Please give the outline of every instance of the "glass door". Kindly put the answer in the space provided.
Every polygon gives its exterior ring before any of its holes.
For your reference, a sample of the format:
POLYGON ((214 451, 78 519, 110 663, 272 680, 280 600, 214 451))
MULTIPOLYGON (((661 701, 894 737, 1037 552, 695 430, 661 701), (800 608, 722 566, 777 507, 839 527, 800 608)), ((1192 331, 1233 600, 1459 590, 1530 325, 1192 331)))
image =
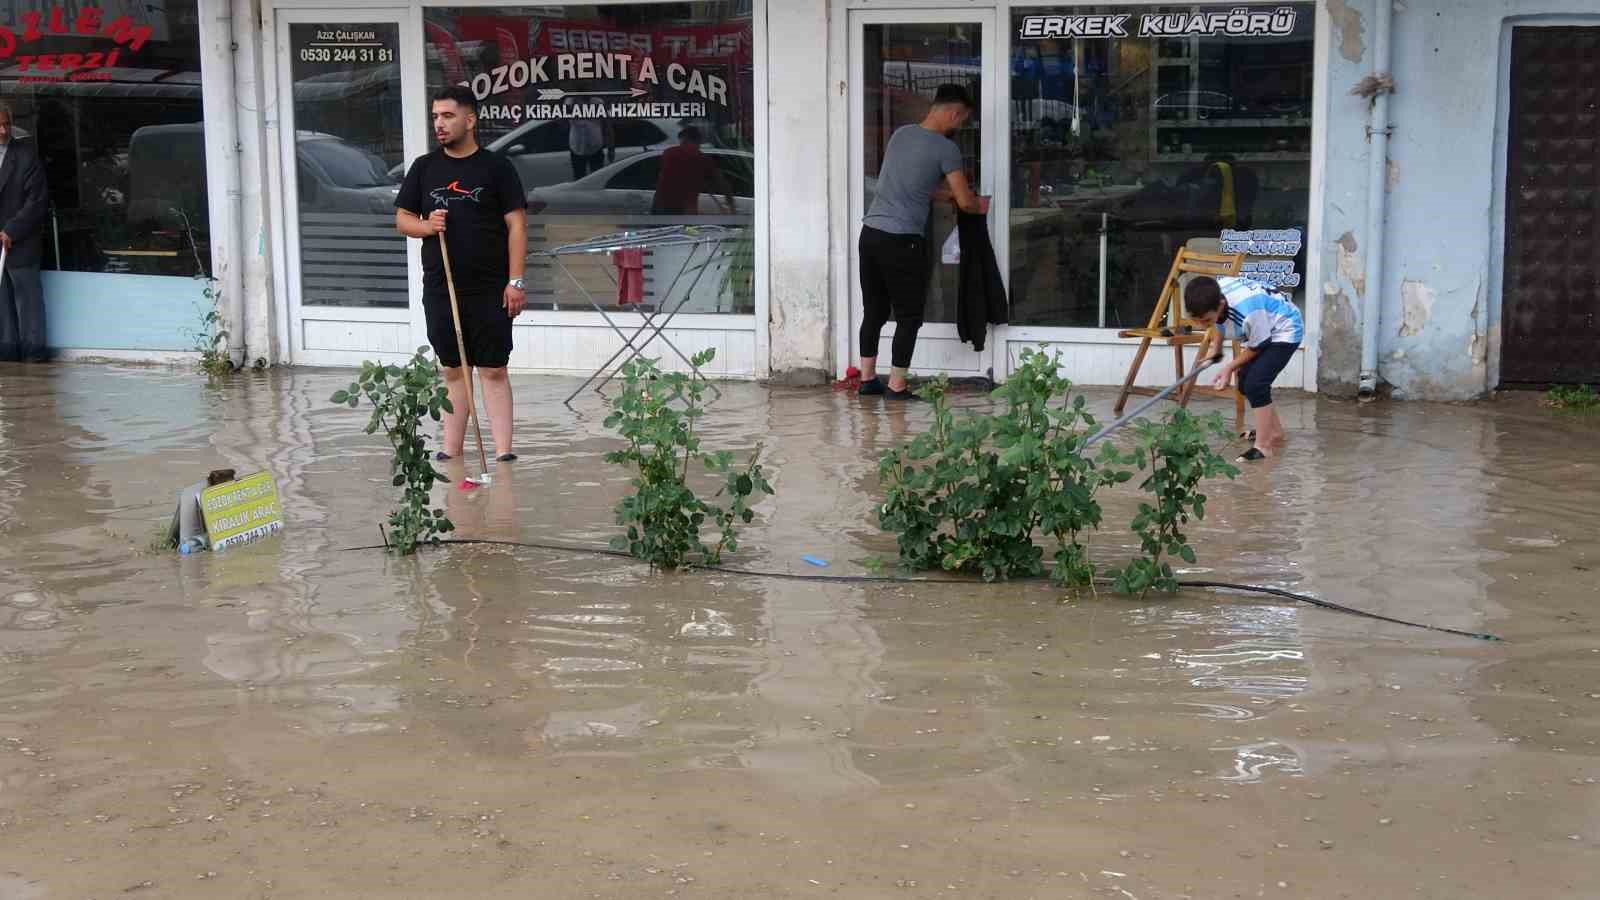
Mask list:
POLYGON ((409 102, 409 91, 421 91, 417 76, 407 74, 402 61, 420 58, 409 10, 281 10, 279 22, 279 95, 284 114, 280 131, 292 360, 299 364, 349 365, 382 354, 409 354, 418 344, 414 333, 410 247, 394 227, 394 200, 409 160, 420 151, 406 146, 405 118, 420 104, 409 102))
MULTIPOLYGON (((861 354, 858 334, 863 315, 856 242, 883 163, 885 148, 895 129, 922 121, 940 84, 953 83, 965 87, 979 107, 953 139, 961 148, 968 181, 980 195, 995 195, 995 177, 998 167, 996 86, 985 77, 985 66, 994 58, 997 38, 994 15, 988 11, 895 11, 852 11, 850 22, 851 213, 848 240, 851 256, 850 344, 852 365, 861 354)), ((959 265, 943 263, 942 248, 957 223, 953 205, 937 201, 931 207, 926 242, 933 266, 924 316, 912 368, 920 376, 943 372, 955 376, 994 376, 995 329, 991 329, 982 352, 959 340, 956 324, 959 265)), ((880 344, 880 369, 886 372, 895 325, 892 320, 883 332, 880 344)), ((1005 212, 997 197, 989 218, 990 238, 1005 212)), ((996 245, 997 258, 1004 260, 1003 247, 996 245)))

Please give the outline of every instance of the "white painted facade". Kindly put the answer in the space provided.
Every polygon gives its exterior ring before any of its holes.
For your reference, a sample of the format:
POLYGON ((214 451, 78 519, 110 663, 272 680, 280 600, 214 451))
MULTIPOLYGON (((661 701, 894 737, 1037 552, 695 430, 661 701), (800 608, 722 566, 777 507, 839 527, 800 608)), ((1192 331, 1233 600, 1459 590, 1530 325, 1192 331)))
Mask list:
MULTIPOLYGON (((862 205, 854 165, 852 54, 865 22, 979 19, 986 25, 983 83, 1003 89, 984 93, 994 161, 981 188, 996 199, 990 223, 1008 222, 1009 158, 1003 87, 1009 83, 1011 12, 1033 4, 998 0, 754 0, 756 127, 756 311, 754 316, 680 315, 667 333, 686 352, 715 346, 714 375, 813 383, 842 376, 852 362, 859 301, 853 258, 862 205)), ((218 271, 237 278, 238 307, 228 311, 237 361, 280 364, 353 366, 365 359, 400 360, 427 341, 422 319, 419 242, 410 241, 411 301, 410 309, 312 308, 298 304, 299 266, 292 165, 287 36, 291 22, 392 22, 399 25, 402 52, 416 62, 403 68, 405 156, 409 160, 427 151, 429 142, 421 58, 424 3, 371 0, 202 0, 214 68, 207 70, 207 130, 212 149, 212 189, 213 220, 237 223, 213 233, 218 271), (213 95, 231 98, 236 144, 211 129, 213 95), (213 76, 230 36, 234 44, 230 83, 213 76)), ((937 327, 927 326, 918 347, 914 371, 1005 377, 1026 346, 1062 351, 1066 375, 1081 384, 1121 384, 1138 342, 1118 338, 1114 329, 995 326, 981 357, 937 327)), ((526 312, 517 321, 512 367, 515 371, 589 374, 621 344, 597 313, 564 309, 526 312)), ((1328 104, 1326 2, 1318 2, 1308 248, 1322 248, 1324 113, 1328 104)), ((1307 291, 1307 341, 1277 384, 1315 391, 1322 291, 1307 291)), ((1158 346, 1142 369, 1139 383, 1159 386, 1171 382, 1171 352, 1158 346)), ((1309 252, 1306 284, 1322 284, 1324 253, 1309 252)), ((1007 228, 992 227, 997 256, 1006 259, 1007 228)), ((516 4, 453 0, 442 7, 510 7, 516 4)), ((617 316, 624 328, 638 316, 617 316)), ((652 355, 671 355, 657 343, 652 355)))

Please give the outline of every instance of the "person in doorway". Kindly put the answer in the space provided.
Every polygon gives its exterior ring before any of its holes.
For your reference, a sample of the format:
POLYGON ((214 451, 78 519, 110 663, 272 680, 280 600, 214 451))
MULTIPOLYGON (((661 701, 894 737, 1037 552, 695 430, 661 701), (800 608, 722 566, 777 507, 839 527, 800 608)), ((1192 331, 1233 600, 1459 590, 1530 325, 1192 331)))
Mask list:
POLYGON ((5 251, 4 273, 0 277, 0 362, 44 362, 48 357, 44 301, 40 272, 43 244, 43 227, 48 205, 45 171, 33 142, 14 139, 12 109, 8 104, 0 103, 0 245, 5 251))
POLYGON ((731 187, 722 172, 716 159, 704 153, 701 148, 703 137, 699 127, 690 125, 683 128, 679 135, 680 143, 662 153, 652 209, 654 215, 698 216, 700 196, 708 186, 722 196, 724 211, 731 216, 736 210, 731 187))
POLYGON ((453 411, 444 418, 443 460, 462 455, 468 409, 466 399, 468 366, 477 368, 497 459, 513 461, 512 393, 506 369, 513 344, 512 322, 525 308, 524 272, 526 252, 525 193, 516 169, 508 160, 480 146, 476 139, 476 100, 469 89, 451 85, 432 100, 432 122, 439 149, 413 161, 396 198, 396 226, 404 236, 423 239, 424 305, 428 339, 444 371, 453 411), (460 359, 440 242, 447 241, 467 360, 460 359))
POLYGON ((1254 461, 1270 456, 1285 444, 1283 425, 1272 403, 1271 385, 1290 360, 1304 338, 1303 316, 1293 302, 1257 281, 1237 276, 1198 276, 1185 287, 1184 304, 1190 317, 1213 330, 1202 348, 1202 359, 1221 351, 1222 340, 1240 340, 1244 348, 1224 365, 1212 384, 1224 389, 1237 372, 1239 389, 1250 405, 1253 416, 1252 447, 1237 460, 1254 461))
POLYGON ((922 325, 932 261, 925 237, 931 202, 952 200, 962 212, 986 215, 991 201, 972 192, 964 170, 961 150, 950 137, 968 120, 974 109, 973 99, 961 85, 947 84, 939 87, 928 113, 920 123, 899 128, 892 134, 885 151, 875 196, 863 222, 858 249, 864 313, 859 335, 861 358, 861 395, 885 395, 891 399, 913 399, 907 381, 918 332, 922 325), (887 384, 877 375, 876 365, 881 331, 892 313, 897 324, 892 347, 892 368, 887 384))

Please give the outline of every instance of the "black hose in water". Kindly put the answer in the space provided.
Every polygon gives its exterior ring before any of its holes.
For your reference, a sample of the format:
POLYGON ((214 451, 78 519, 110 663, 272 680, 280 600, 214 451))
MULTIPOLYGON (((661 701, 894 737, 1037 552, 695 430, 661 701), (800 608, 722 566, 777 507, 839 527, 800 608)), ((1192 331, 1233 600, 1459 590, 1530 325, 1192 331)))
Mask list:
MULTIPOLYGON (((1276 588, 1217 581, 1178 581, 1180 587, 1217 590, 1231 590, 1275 596, 1328 610, 1380 621, 1485 641, 1504 641, 1500 636, 1409 621, 1342 605, 1308 595, 1276 588)), ((922 578, 895 576, 806 574, 745 569, 721 565, 700 565, 693 567, 701 570, 753 578, 847 584, 906 584, 973 585, 981 583, 968 579, 944 578, 922 578)), ((503 546, 618 558, 638 562, 631 554, 607 548, 487 539, 446 539, 437 542, 443 544, 503 546)), ((383 545, 345 548, 343 552, 351 552, 389 549, 383 545)), ((1012 579, 1018 581, 1037 579, 1012 579)))

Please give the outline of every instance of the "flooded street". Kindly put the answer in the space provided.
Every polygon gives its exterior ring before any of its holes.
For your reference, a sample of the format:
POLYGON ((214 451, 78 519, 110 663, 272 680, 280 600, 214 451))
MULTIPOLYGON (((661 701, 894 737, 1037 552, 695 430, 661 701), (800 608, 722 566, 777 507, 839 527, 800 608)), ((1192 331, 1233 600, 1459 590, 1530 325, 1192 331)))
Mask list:
MULTIPOLYGON (((111 366, 0 367, 0 899, 188 897, 909 898, 1595 898, 1600 888, 1600 421, 1554 417, 1523 396, 1474 405, 1336 403, 1297 395, 1280 403, 1291 443, 1286 455, 1209 489, 1208 519, 1189 532, 1200 558, 1190 577, 1286 588, 1388 616, 1504 636, 1493 644, 1256 596, 1202 591, 1138 600, 1106 595, 1067 601, 1051 586, 812 582, 705 573, 666 575, 604 556, 484 544, 449 546, 399 560, 371 548, 393 503, 386 439, 362 433, 369 414, 328 403, 349 372, 282 370, 213 387, 186 372, 111 366), (190 558, 150 549, 180 490, 219 466, 273 473, 288 517, 284 535, 190 558)), ((877 454, 923 428, 929 412, 833 392, 730 384, 705 418, 708 447, 745 451, 762 441, 777 495, 762 502, 730 565, 805 575, 863 575, 869 557, 894 558, 894 538, 876 528, 877 454)), ((605 547, 628 476, 601 459, 615 447, 596 397, 561 405, 575 379, 516 378, 519 460, 478 492, 435 489, 462 537, 605 547)), ((1134 555, 1132 485, 1112 491, 1090 553, 1104 567, 1134 555)), ((1108 415, 1114 393, 1090 390, 1095 412, 1108 415)))

